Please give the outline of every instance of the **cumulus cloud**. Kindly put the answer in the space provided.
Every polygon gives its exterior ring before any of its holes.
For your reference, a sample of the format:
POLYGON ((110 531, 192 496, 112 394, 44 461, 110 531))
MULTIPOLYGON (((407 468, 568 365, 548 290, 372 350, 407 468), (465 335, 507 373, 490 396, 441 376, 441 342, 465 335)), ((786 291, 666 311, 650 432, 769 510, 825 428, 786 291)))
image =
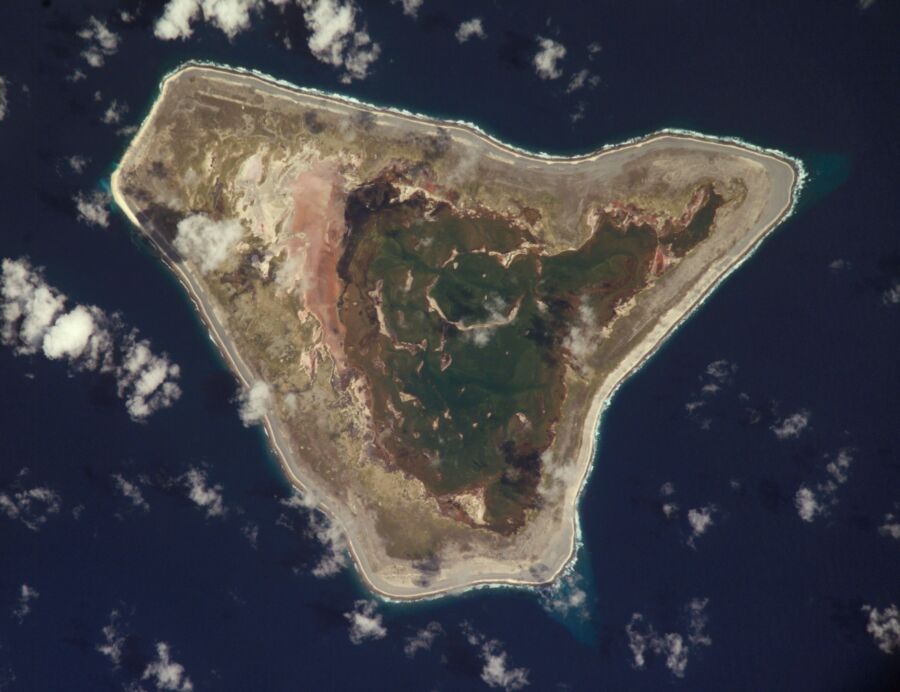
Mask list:
POLYGON ((894 281, 891 287, 885 290, 882 294, 882 303, 885 305, 895 305, 900 304, 900 281, 894 281))
POLYGON ((882 524, 878 530, 881 535, 900 541, 900 519, 894 513, 886 513, 882 524))
POLYGON ((91 160, 81 155, 76 154, 67 158, 66 161, 72 171, 78 174, 82 174, 91 160))
POLYGON ((414 636, 406 638, 404 646, 404 652, 407 657, 412 658, 420 651, 430 651, 435 641, 444 631, 442 626, 437 621, 431 621, 423 628, 418 630, 414 636))
POLYGON ((581 586, 581 577, 576 572, 562 576, 552 584, 539 590, 540 603, 546 611, 564 616, 574 613, 581 619, 587 619, 588 615, 587 606, 587 594, 581 586))
POLYGON ((566 88, 566 93, 572 93, 581 89, 586 85, 588 85, 593 88, 599 84, 600 80, 599 76, 591 74, 589 70, 585 68, 573 74, 566 88))
POLYGON ((156 659, 147 665, 142 674, 141 680, 148 680, 154 683, 157 690, 164 690, 168 692, 189 692, 193 690, 193 683, 186 674, 183 665, 172 660, 170 646, 165 642, 156 642, 156 659))
MULTIPOLYGON (((308 516, 308 534, 320 542, 324 549, 323 554, 312 570, 312 574, 319 578, 327 578, 335 575, 347 567, 349 546, 342 530, 323 512, 316 510, 318 499, 310 493, 304 495, 294 489, 290 497, 279 501, 282 505, 289 508, 306 512, 308 516)), ((278 521, 286 526, 283 516, 278 521)))
POLYGON ((777 423, 772 425, 770 428, 779 440, 793 439, 797 438, 808 427, 811 415, 809 411, 805 409, 801 410, 786 417, 777 423))
POLYGON ((484 30, 482 20, 479 16, 474 18, 461 22, 455 34, 456 39, 460 43, 464 43, 473 38, 481 39, 485 39, 487 35, 484 30))
POLYGON ((182 476, 182 480, 188 491, 188 498, 200 508, 205 510, 207 517, 220 517, 226 514, 221 485, 215 485, 211 486, 207 484, 207 476, 205 471, 192 467, 182 476))
POLYGON ((828 457, 823 480, 813 486, 801 485, 795 495, 794 501, 798 514, 803 521, 810 523, 820 516, 828 513, 830 508, 837 504, 837 490, 847 482, 849 469, 853 460, 851 449, 841 449, 834 458, 828 457))
POLYGON ((115 667, 119 667, 125 642, 125 636, 121 630, 121 616, 119 610, 113 610, 110 615, 108 624, 102 628, 102 632, 104 640, 95 647, 97 651, 110 659, 115 667))
POLYGON ((402 5, 403 14, 416 19, 419 10, 423 4, 423 0, 392 0, 392 3, 396 4, 398 3, 402 5))
POLYGON ((12 616, 20 625, 31 611, 31 602, 37 599, 40 595, 37 590, 23 583, 20 588, 19 597, 15 606, 12 611, 12 616))
POLYGON ((61 507, 61 498, 55 491, 47 487, 41 486, 27 488, 22 485, 21 479, 28 471, 24 469, 7 491, 0 491, 0 515, 5 515, 8 519, 20 522, 30 530, 37 531, 45 524, 50 516, 58 514, 61 507))
POLYGON ((112 200, 111 196, 103 190, 95 190, 89 195, 79 192, 73 199, 76 205, 77 213, 77 218, 80 222, 101 227, 108 227, 110 217, 109 206, 112 200))
POLYGON ((879 649, 886 654, 900 653, 900 611, 896 605, 892 603, 880 611, 876 608, 866 604, 862 609, 868 616, 867 631, 873 638, 879 649))
POLYGON ((715 505, 710 504, 702 507, 689 509, 687 513, 687 518, 691 531, 690 535, 687 542, 692 548, 696 548, 696 540, 705 533, 714 524, 713 515, 716 511, 715 505))
POLYGON ((490 688, 502 688, 508 692, 521 689, 529 684, 528 676, 529 672, 526 668, 513 668, 509 666, 507 653, 503 650, 501 642, 495 639, 488 639, 481 633, 476 630, 465 621, 462 625, 463 632, 469 644, 478 648, 483 664, 481 678, 490 688))
POLYGON ((259 525, 254 522, 249 522, 240 529, 242 534, 247 540, 254 549, 258 547, 259 525))
POLYGON ((267 414, 271 407, 272 403, 272 395, 271 390, 268 384, 261 380, 257 380, 254 384, 241 393, 239 397, 239 415, 244 426, 248 427, 259 422, 267 414))
POLYGON ((8 87, 5 78, 0 77, 0 121, 4 120, 8 112, 8 87))
POLYGON ((646 621, 641 613, 633 613, 626 629, 634 667, 641 670, 645 667, 648 653, 663 657, 667 668, 677 677, 684 677, 690 653, 699 646, 709 646, 713 643, 706 631, 708 620, 705 610, 709 599, 694 598, 685 606, 685 613, 687 620, 685 632, 658 633, 652 625, 646 621))
POLYGON ((105 63, 105 58, 114 55, 118 50, 121 38, 115 33, 108 29, 105 23, 92 15, 83 29, 78 32, 78 37, 86 42, 86 46, 81 55, 90 66, 96 68, 102 67, 105 63))
POLYGON ((239 33, 249 28, 251 23, 251 13, 260 11, 264 5, 263 0, 169 0, 154 27, 154 35, 161 40, 187 39, 193 35, 192 25, 195 20, 201 19, 215 26, 232 39, 239 33))
POLYGON ((319 60, 342 70, 341 81, 348 84, 355 79, 365 79, 370 68, 380 55, 380 45, 372 42, 365 27, 357 28, 357 6, 350 0, 300 0, 306 24, 311 33, 308 40, 308 46, 314 56, 319 60))
POLYGON ((562 70, 558 63, 563 60, 567 52, 565 47, 561 44, 549 38, 538 36, 537 38, 539 49, 533 59, 533 65, 537 74, 541 79, 548 80, 556 79, 562 76, 562 70))
POLYGON ((158 355, 151 352, 149 341, 137 339, 136 333, 132 331, 124 340, 123 354, 120 365, 116 368, 117 389, 119 397, 124 400, 130 417, 136 421, 143 421, 158 410, 171 406, 181 396, 181 390, 176 381, 180 376, 180 369, 178 365, 170 363, 166 354, 158 355))
POLYGON ((101 117, 101 122, 110 125, 119 124, 122 118, 129 110, 127 104, 121 103, 117 100, 113 99, 101 117))
POLYGON ((141 509, 146 512, 150 509, 149 505, 144 498, 139 486, 127 480, 119 473, 111 475, 116 489, 136 507, 141 509))
POLYGON ((387 631, 383 624, 382 615, 377 612, 376 601, 362 599, 356 601, 352 610, 343 614, 350 624, 350 631, 349 636, 352 643, 357 645, 366 641, 382 639, 387 635, 387 631))
POLYGON ((240 240, 243 233, 243 229, 238 219, 224 219, 216 222, 203 214, 193 214, 179 221, 174 245, 179 253, 200 267, 204 273, 211 272, 223 263, 240 240))

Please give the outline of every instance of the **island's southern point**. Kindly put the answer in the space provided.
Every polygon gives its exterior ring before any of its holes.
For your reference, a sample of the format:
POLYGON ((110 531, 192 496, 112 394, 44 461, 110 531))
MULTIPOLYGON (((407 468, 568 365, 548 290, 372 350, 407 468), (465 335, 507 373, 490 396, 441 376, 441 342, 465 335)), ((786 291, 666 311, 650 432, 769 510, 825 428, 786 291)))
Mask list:
POLYGON ((184 284, 219 348, 242 383, 265 391, 265 430, 291 481, 312 495, 345 531, 355 563, 372 590, 395 599, 421 598, 490 583, 537 585, 553 580, 571 559, 576 546, 578 499, 591 465, 600 413, 616 388, 792 208, 801 181, 798 163, 786 156, 726 141, 668 132, 575 158, 538 157, 505 145, 471 127, 383 109, 300 89, 227 68, 186 64, 164 80, 159 97, 112 177, 117 204, 148 237, 184 284))

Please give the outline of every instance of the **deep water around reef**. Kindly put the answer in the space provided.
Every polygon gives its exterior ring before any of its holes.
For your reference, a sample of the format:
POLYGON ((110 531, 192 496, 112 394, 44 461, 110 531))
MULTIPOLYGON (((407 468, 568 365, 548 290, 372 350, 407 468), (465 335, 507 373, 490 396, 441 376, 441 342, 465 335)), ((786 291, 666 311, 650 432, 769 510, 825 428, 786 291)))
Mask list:
POLYGON ((483 689, 484 656, 506 654, 505 668, 525 667, 534 690, 891 690, 900 678, 900 658, 878 651, 862 607, 900 605, 900 543, 878 532, 886 513, 900 514, 899 306, 888 297, 900 280, 900 229, 897 222, 900 5, 879 0, 863 11, 855 0, 783 3, 666 3, 655 11, 639 3, 483 4, 425 1, 414 21, 392 3, 361 4, 362 15, 383 52, 368 80, 346 85, 307 52, 301 11, 268 9, 232 43, 211 27, 199 27, 190 41, 164 43, 151 36, 160 3, 145 3, 137 22, 122 26, 107 3, 54 2, 3 3, 0 9, 0 74, 8 81, 8 114, 0 124, 0 258, 28 256, 69 299, 115 311, 181 366, 183 398, 142 425, 129 420, 110 380, 0 348, 0 493, 47 486, 60 496, 60 509, 35 531, 0 513, 0 690, 116 690, 140 678, 164 641, 197 690, 483 689), (345 616, 366 593, 350 569, 323 580, 311 574, 324 553, 306 513, 280 504, 290 492, 258 429, 244 429, 236 413, 234 384, 182 290, 118 213, 105 230, 77 223, 71 196, 103 186, 128 140, 99 119, 113 98, 131 107, 121 125, 137 124, 151 106, 161 76, 188 58, 250 67, 292 82, 433 115, 472 121, 503 140, 533 150, 572 155, 669 126, 738 137, 803 158, 811 178, 797 211, 617 394, 599 430, 598 458, 581 504, 582 547, 578 563, 559 589, 538 593, 492 588, 414 605, 378 603, 386 637, 354 645, 345 616), (682 680, 647 646, 644 669, 636 669, 626 630, 636 612, 641 633, 680 633, 690 649, 682 680), (826 464, 844 448, 854 458, 825 515, 804 523, 794 506, 796 491, 827 482, 826 464), (121 33, 121 47, 99 70, 85 66, 77 33, 92 13, 121 33), (189 500, 180 480, 191 467, 205 471, 210 486, 221 486, 226 515, 210 518, 189 500), (531 67, 536 34, 551 35, 568 47, 562 80, 541 81, 531 67), (115 609, 122 638, 119 667, 97 650, 115 609), (405 656, 405 640, 432 621, 442 626, 431 650, 405 656), (809 411, 809 426, 795 439, 778 439, 771 427, 800 410, 809 411), (480 14, 488 38, 459 45, 452 36, 460 21, 480 14), (113 473, 140 484, 149 512, 135 506, 115 488, 113 473), (565 79, 583 67, 600 76, 598 87, 565 94, 565 79), (688 605, 705 601, 705 636, 690 641, 688 605), (687 511, 705 509, 714 521, 702 535, 693 536, 687 511), (40 593, 23 619, 15 615, 23 583, 40 593), (64 160, 76 153, 91 158, 80 176, 64 160), (704 371, 722 358, 730 364, 720 382, 704 371), (82 82, 65 80, 78 66, 88 75, 82 82), (596 40, 603 48, 590 59, 586 47, 596 40))

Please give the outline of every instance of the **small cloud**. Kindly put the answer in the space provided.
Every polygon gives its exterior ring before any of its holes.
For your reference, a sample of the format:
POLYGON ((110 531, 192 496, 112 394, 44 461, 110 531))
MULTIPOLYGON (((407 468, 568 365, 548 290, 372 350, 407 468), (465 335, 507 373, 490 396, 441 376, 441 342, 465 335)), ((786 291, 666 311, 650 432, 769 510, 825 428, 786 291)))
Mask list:
POLYGON ((0 515, 5 515, 8 519, 20 522, 30 530, 37 531, 45 524, 50 516, 58 514, 61 507, 61 498, 55 491, 46 487, 23 488, 18 478, 8 492, 0 492, 0 515))
POLYGON ((900 653, 900 609, 893 603, 881 610, 865 604, 861 609, 869 616, 866 630, 873 638, 879 649, 886 654, 900 653))
POLYGON ((699 508, 688 509, 687 518, 691 530, 691 534, 686 542, 693 548, 696 547, 695 543, 698 538, 706 533, 709 528, 714 525, 713 515, 717 509, 714 505, 710 504, 699 508))
POLYGON ((102 628, 102 633, 105 640, 96 646, 96 650, 111 660, 114 667, 119 668, 125 642, 125 636, 121 630, 121 616, 119 610, 113 610, 110 614, 108 624, 102 628))
POLYGON ((228 257, 242 237, 243 229, 238 219, 228 219, 215 221, 203 214, 192 214, 178 222, 174 246, 179 253, 199 266, 202 272, 209 273, 221 265, 228 257))
POLYGON ((176 381, 180 376, 180 367, 170 362, 166 354, 153 354, 148 340, 138 340, 134 331, 124 339, 122 363, 116 368, 117 389, 119 397, 125 400, 126 408, 132 420, 139 422, 145 420, 156 411, 170 406, 181 396, 181 390, 176 381))
POLYGON ((377 612, 375 600, 356 600, 353 610, 344 613, 344 617, 350 622, 350 639, 353 644, 359 645, 366 641, 382 639, 387 635, 387 631, 383 624, 383 620, 381 614, 377 612))
POLYGON ((583 101, 579 101, 577 104, 575 109, 569 116, 570 121, 574 124, 584 119, 585 115, 585 104, 583 101))
POLYGON ((207 517, 223 517, 226 513, 222 493, 222 485, 207 486, 207 476, 205 471, 192 467, 183 475, 182 480, 188 491, 188 498, 199 507, 205 510, 207 517))
POLYGON ((833 271, 840 271, 846 269, 850 267, 850 263, 846 260, 841 258, 838 258, 829 263, 828 267, 833 271))
POLYGON ((464 43, 473 38, 484 39, 488 36, 484 31, 482 19, 479 16, 474 18, 461 22, 455 34, 456 39, 460 43, 464 43))
POLYGON ((590 43, 587 47, 587 51, 589 59, 593 59, 594 56, 602 51, 602 46, 599 41, 595 41, 590 43))
POLYGON ((78 32, 78 37, 87 42, 86 48, 82 51, 81 55, 91 67, 98 68, 105 64, 105 58, 113 55, 118 51, 120 38, 117 34, 109 30, 105 23, 91 15, 85 28, 78 32))
MULTIPOLYGON (((239 33, 248 29, 251 24, 251 12, 259 12, 264 4, 263 0, 190 0, 169 0, 154 27, 154 35, 161 40, 187 39, 193 35, 192 23, 200 18, 218 28, 230 39, 234 39, 239 33)), ((284 4, 274 0, 272 4, 284 4)))
POLYGON ((589 615, 587 608, 587 594, 581 586, 581 577, 575 572, 561 577, 552 584, 539 590, 540 603, 547 612, 559 614, 565 617, 572 613, 576 614, 580 619, 587 619, 589 615))
POLYGON ((95 190, 89 195, 79 192, 73 199, 76 205, 78 221, 93 226, 99 226, 105 228, 109 226, 110 216, 109 206, 112 200, 111 196, 106 192, 99 190, 95 190))
POLYGON ((0 121, 4 120, 8 113, 8 86, 4 77, 0 77, 0 121))
POLYGON ((12 616, 21 625, 24 620, 31 611, 31 602, 37 599, 40 595, 37 590, 23 583, 20 588, 20 594, 17 603, 12 612, 12 616))
POLYGON ((185 673, 184 666, 172 660, 170 646, 165 642, 157 642, 156 647, 157 658, 146 667, 141 677, 142 680, 149 680, 156 684, 156 690, 164 690, 168 692, 190 692, 194 689, 191 680, 185 673))
POLYGON ((416 18, 419 10, 423 4, 423 0, 392 0, 393 5, 399 3, 402 5, 403 14, 412 18, 416 18))
MULTIPOLYGON (((313 575, 319 578, 327 578, 335 575, 347 567, 349 547, 343 532, 327 515, 315 509, 319 503, 316 497, 310 493, 304 495, 294 489, 290 497, 280 500, 280 504, 289 508, 308 512, 308 534, 320 542, 324 549, 324 553, 312 571, 313 575)), ((283 516, 278 521, 282 524, 286 521, 283 516)))
POLYGON ((242 392, 239 397, 239 415, 244 426, 249 427, 262 420, 271 408, 273 398, 269 385, 261 380, 257 380, 253 385, 242 392))
POLYGON ((101 122, 108 125, 119 124, 122 118, 129 110, 127 104, 121 103, 115 99, 113 99, 101 117, 101 122))
POLYGON ((508 692, 521 689, 529 684, 528 676, 529 670, 523 667, 513 668, 509 666, 507 653, 503 649, 500 641, 493 639, 488 639, 482 634, 464 622, 462 626, 464 634, 470 645, 478 647, 483 664, 481 678, 490 688, 502 688, 508 692))
POLYGON ((573 74, 566 89, 566 93, 572 93, 583 88, 591 75, 589 70, 585 68, 573 74))
POLYGON ((146 512, 150 509, 149 505, 145 500, 139 487, 135 484, 125 479, 122 475, 117 473, 112 476, 113 481, 116 488, 124 497, 130 500, 133 506, 141 509, 146 512))
POLYGON ((819 516, 828 514, 830 508, 837 504, 837 492, 840 487, 847 482, 849 469, 853 459, 851 450, 846 448, 839 451, 835 458, 829 460, 825 467, 825 479, 813 486, 801 485, 795 495, 795 506, 800 517, 803 521, 811 523, 819 516))
POLYGON ((357 6, 350 0, 300 0, 305 22, 310 33, 308 45, 314 57, 320 61, 341 69, 342 73, 340 81, 344 83, 365 79, 371 66, 379 57, 381 50, 379 44, 372 42, 365 27, 357 28, 357 6))
POLYGON ((779 440, 796 439, 808 427, 811 415, 808 410, 803 409, 788 416, 777 423, 769 427, 779 440))
POLYGON ((892 538, 896 540, 900 541, 900 519, 894 513, 887 513, 884 517, 882 525, 878 529, 879 534, 883 536, 892 538))
POLYGON ((885 290, 882 294, 882 303, 887 306, 900 304, 900 281, 895 280, 891 287, 885 290))
POLYGON ((72 171, 78 174, 82 174, 91 160, 87 158, 77 154, 67 158, 66 161, 72 171))
POLYGON ((242 534, 249 542, 254 549, 256 549, 258 545, 259 525, 254 522, 249 522, 240 529, 242 534))
POLYGON ((720 384, 730 383, 738 369, 737 365, 724 359, 720 359, 712 362, 707 365, 704 372, 707 377, 720 384))
POLYGON ((647 623, 641 613, 633 613, 626 629, 634 667, 640 670, 645 668, 648 653, 663 657, 667 668, 678 678, 684 677, 691 652, 699 646, 709 646, 713 643, 706 631, 708 620, 705 610, 709 599, 694 598, 686 606, 687 625, 685 633, 674 632, 659 634, 651 624, 647 623))
POLYGON ((562 70, 558 64, 566 56, 566 48, 561 44, 549 38, 538 36, 537 38, 539 49, 533 59, 533 63, 536 73, 541 79, 548 80, 556 79, 562 76, 562 70))
POLYGON ((80 68, 76 68, 72 73, 66 76, 66 81, 72 83, 76 83, 85 79, 86 79, 86 74, 80 68))
POLYGON ((409 658, 414 658, 419 651, 430 651, 435 641, 444 631, 439 622, 431 621, 425 627, 417 631, 415 635, 406 639, 404 647, 404 653, 409 658))

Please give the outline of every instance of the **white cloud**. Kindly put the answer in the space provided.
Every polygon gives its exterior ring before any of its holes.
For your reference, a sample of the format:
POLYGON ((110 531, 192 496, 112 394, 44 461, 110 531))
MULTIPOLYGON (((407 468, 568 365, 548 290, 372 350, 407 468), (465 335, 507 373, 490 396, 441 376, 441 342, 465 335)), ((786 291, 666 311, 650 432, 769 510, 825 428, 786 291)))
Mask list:
MULTIPOLYGON (((324 552, 316 565, 312 570, 312 574, 319 578, 327 578, 335 575, 347 567, 349 546, 342 530, 324 513, 315 509, 319 503, 317 498, 311 493, 302 494, 294 488, 291 497, 279 501, 283 506, 300 511, 306 511, 308 516, 308 534, 318 540, 324 548, 324 552)), ((283 525, 288 526, 284 517, 280 517, 278 523, 283 525)))
POLYGON ((589 70, 585 68, 573 74, 566 89, 566 93, 572 93, 581 89, 589 82, 592 86, 595 83, 589 70))
POLYGON ((96 646, 97 651, 110 659, 115 667, 119 666, 125 642, 125 635, 121 632, 120 625, 121 616, 118 610, 113 610, 110 614, 109 623, 101 629, 104 637, 104 641, 96 646))
POLYGON ((101 117, 101 121, 102 123, 111 125, 120 123, 122 118, 129 110, 127 104, 121 103, 115 99, 113 99, 101 117))
POLYGON ((783 419, 778 424, 773 424, 770 428, 779 440, 790 439, 795 439, 808 427, 811 415, 808 410, 802 409, 801 410, 783 419))
POLYGON ((82 51, 81 55, 91 67, 98 68, 105 64, 105 58, 113 55, 118 51, 120 38, 117 34, 109 30, 105 23, 91 15, 85 28, 78 32, 78 37, 87 42, 86 48, 82 51))
POLYGON ((251 23, 251 12, 260 12, 264 5, 263 0, 169 0, 161 16, 154 25, 154 35, 161 40, 186 39, 193 35, 192 23, 199 18, 215 26, 232 39, 239 33, 249 28, 251 23))
POLYGON ((834 271, 839 271, 847 268, 851 265, 848 261, 842 258, 837 258, 829 263, 828 268, 834 271))
POLYGON ((562 70, 558 64, 566 55, 566 48, 561 44, 549 38, 538 36, 537 40, 540 48, 533 58, 533 65, 538 76, 542 79, 549 80, 556 79, 562 76, 562 70))
POLYGON ((690 601, 685 608, 688 619, 686 633, 674 632, 659 634, 651 624, 645 622, 644 616, 640 613, 633 613, 626 629, 634 667, 641 670, 645 667, 648 652, 664 658, 666 666, 675 677, 684 677, 690 654, 697 646, 709 646, 713 643, 706 631, 708 620, 705 610, 709 600, 696 598, 690 601))
POLYGON ((353 644, 360 644, 366 641, 382 639, 386 636, 387 631, 383 624, 383 620, 381 614, 377 612, 375 600, 356 600, 353 610, 344 613, 344 617, 350 622, 350 639, 353 644))
POLYGON ((151 352, 149 341, 137 339, 136 333, 132 332, 123 341, 124 345, 121 364, 116 368, 117 388, 119 397, 124 399, 130 417, 136 421, 143 421, 158 410, 171 406, 181 396, 181 390, 176 381, 180 376, 180 367, 170 362, 166 354, 158 355, 151 352))
POLYGON ((587 50, 589 59, 593 59, 595 55, 602 51, 602 46, 599 42, 595 41, 587 45, 587 50))
POLYGON ((311 33, 308 41, 308 45, 313 55, 320 61, 343 70, 341 82, 348 83, 355 79, 365 79, 372 63, 376 61, 380 54, 380 45, 372 42, 365 28, 357 29, 357 6, 350 0, 300 0, 306 24, 311 33))
POLYGON ((0 121, 4 120, 8 112, 8 87, 5 78, 0 77, 0 121))
POLYGON ((737 371, 737 365, 729 362, 729 360, 721 359, 709 363, 705 369, 705 374, 712 379, 721 384, 730 382, 733 376, 737 371))
POLYGON ((156 646, 157 658, 146 667, 142 675, 141 680, 150 680, 154 682, 157 690, 164 690, 168 692, 189 692, 194 689, 191 680, 185 673, 184 666, 172 660, 170 646, 164 642, 157 642, 156 646))
POLYGON ((261 380, 257 380, 252 386, 244 390, 239 397, 239 415, 244 426, 248 427, 259 422, 269 411, 272 405, 272 395, 271 390, 268 384, 261 380))
POLYGON ((90 159, 77 154, 69 157, 66 160, 69 166, 73 172, 81 175, 89 163, 90 159))
POLYGON ((825 509, 818 500, 814 491, 806 486, 801 486, 795 495, 795 506, 800 517, 803 521, 812 522, 819 515, 825 511, 825 509))
POLYGON ((192 467, 183 475, 182 480, 188 490, 188 497, 199 507, 205 510, 207 517, 220 517, 225 515, 226 511, 224 504, 221 485, 207 486, 207 476, 205 471, 192 467))
POLYGON ((95 190, 88 196, 80 192, 73 198, 78 212, 77 219, 81 222, 106 228, 109 224, 110 213, 108 208, 112 199, 108 193, 100 190, 95 190))
POLYGON ((23 583, 20 588, 20 594, 17 603, 12 612, 12 617, 16 619, 20 625, 31 611, 31 602, 37 599, 40 595, 37 590, 23 583))
POLYGON ((795 495, 794 501, 798 514, 803 521, 811 523, 819 516, 828 514, 829 508, 837 504, 837 492, 840 487, 847 482, 849 469, 853 459, 851 449, 840 449, 837 455, 826 464, 825 471, 825 479, 811 487, 807 485, 801 485, 795 495))
POLYGON ((900 281, 894 281, 891 287, 885 290, 882 295, 882 301, 884 305, 895 305, 900 304, 900 281))
POLYGON ((714 525, 713 515, 716 511, 716 506, 711 504, 702 507, 689 509, 687 513, 687 519, 691 530, 691 534, 688 539, 687 544, 694 548, 696 539, 705 534, 709 527, 714 525))
POLYGON ((139 486, 125 479, 122 475, 117 473, 112 476, 116 488, 123 496, 131 501, 134 506, 148 512, 150 507, 144 498, 139 486))
POLYGON ((254 522, 249 522, 241 528, 241 533, 249 542, 254 549, 258 547, 259 525, 254 522))
POLYGON ((580 618, 585 620, 588 616, 587 605, 587 594, 581 587, 581 577, 576 572, 562 576, 552 584, 539 590, 540 602, 546 611, 564 616, 574 613, 580 618))
POLYGON ((402 6, 403 14, 416 19, 419 10, 423 4, 423 0, 391 0, 395 4, 399 2, 402 6))
MULTIPOLYGON (((45 524, 50 516, 59 513, 61 506, 61 497, 50 488, 39 486, 25 489, 18 478, 8 492, 0 492, 0 515, 4 515, 10 520, 19 521, 29 529, 36 532, 45 524)), ((25 474, 19 473, 20 477, 25 474)))
POLYGON ((462 625, 463 632, 470 645, 478 647, 483 663, 481 678, 491 688, 500 687, 507 691, 518 690, 523 688, 529 684, 528 677, 529 671, 525 668, 509 668, 508 663, 508 657, 500 641, 493 639, 488 639, 465 621, 462 625))
POLYGON ((72 310, 59 316, 47 331, 43 338, 42 349, 45 356, 52 360, 64 359, 79 362, 87 369, 95 369, 100 366, 111 349, 112 338, 105 326, 106 318, 103 312, 94 306, 76 305, 72 310))
POLYGON ((461 22, 455 34, 456 39, 460 43, 464 43, 473 38, 484 39, 488 36, 484 31, 482 19, 478 16, 471 19, 461 22))
POLYGON ((887 654, 900 653, 900 611, 896 605, 892 603, 880 611, 876 608, 868 605, 863 606, 862 611, 868 614, 867 632, 872 636, 880 650, 887 654))
POLYGON ((215 269, 223 263, 240 240, 243 233, 243 229, 238 219, 227 219, 215 221, 203 214, 193 214, 179 221, 174 246, 183 256, 199 266, 202 272, 207 273, 215 269))
POLYGON ((433 621, 428 623, 424 628, 418 630, 414 636, 406 638, 404 648, 404 652, 407 657, 412 658, 420 651, 430 651, 435 641, 444 631, 440 623, 433 621))
POLYGON ((892 513, 888 513, 884 515, 883 523, 878 530, 881 535, 900 541, 900 519, 892 513))

